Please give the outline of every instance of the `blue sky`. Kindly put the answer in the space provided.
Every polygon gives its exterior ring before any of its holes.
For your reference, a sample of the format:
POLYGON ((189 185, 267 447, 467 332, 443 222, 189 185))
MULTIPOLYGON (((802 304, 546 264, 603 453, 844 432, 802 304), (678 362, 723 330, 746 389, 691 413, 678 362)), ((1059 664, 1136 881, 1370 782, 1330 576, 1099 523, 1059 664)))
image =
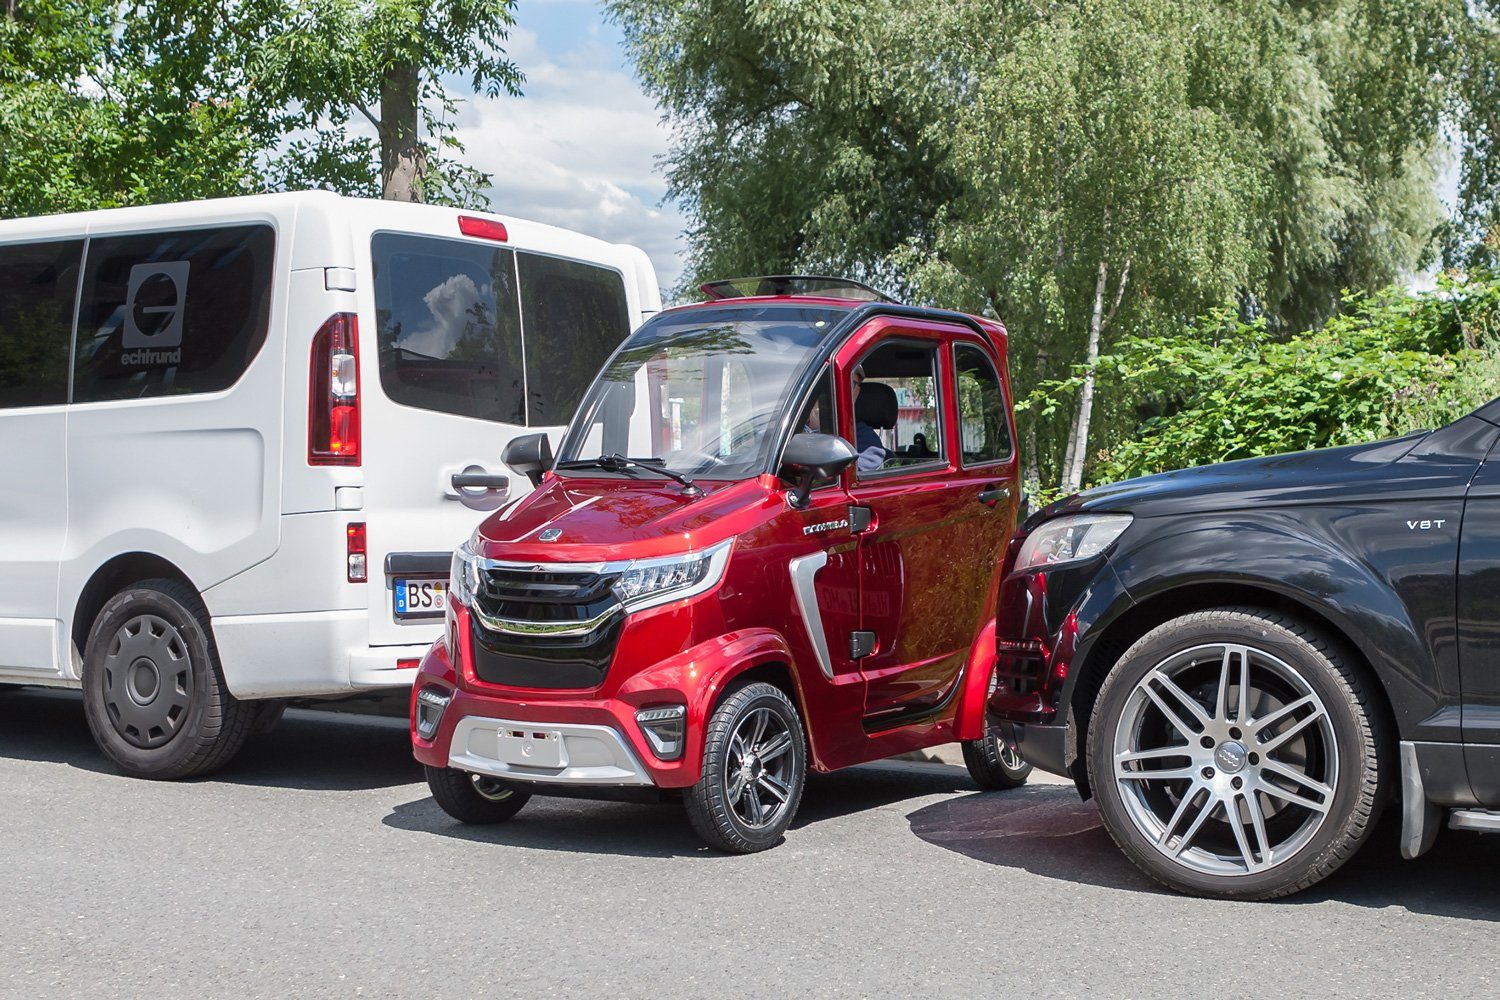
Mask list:
MULTIPOLYGON (((600 5, 582 0, 520 0, 516 11, 517 25, 505 50, 527 76, 522 98, 470 98, 461 105, 456 132, 467 148, 466 161, 492 175, 495 183, 490 195, 496 212, 548 223, 643 248, 652 259, 661 286, 672 287, 680 276, 684 221, 674 206, 663 203, 665 183, 655 161, 667 150, 670 134, 652 100, 642 92, 629 67, 618 28, 606 22, 600 5)), ((455 80, 450 92, 461 95, 468 88, 455 80)))

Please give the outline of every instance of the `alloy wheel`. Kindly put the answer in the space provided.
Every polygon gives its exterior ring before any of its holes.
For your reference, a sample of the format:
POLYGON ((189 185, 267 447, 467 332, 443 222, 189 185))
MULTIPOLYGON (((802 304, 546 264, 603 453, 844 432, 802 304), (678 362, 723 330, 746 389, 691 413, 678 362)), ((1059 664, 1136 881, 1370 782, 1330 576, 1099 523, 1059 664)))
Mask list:
POLYGON ((758 707, 738 720, 730 740, 730 755, 724 779, 726 798, 740 823, 752 829, 763 829, 775 825, 787 810, 791 796, 791 783, 793 734, 781 716, 768 707, 758 707))
POLYGON ((1115 729, 1112 746, 1113 778, 1126 812, 1137 831, 1171 862, 1205 875, 1232 876, 1262 873, 1289 860, 1313 838, 1330 813, 1340 771, 1334 728, 1326 706, 1301 673, 1279 657, 1250 645, 1216 642, 1177 652, 1148 671, 1131 691, 1115 729))

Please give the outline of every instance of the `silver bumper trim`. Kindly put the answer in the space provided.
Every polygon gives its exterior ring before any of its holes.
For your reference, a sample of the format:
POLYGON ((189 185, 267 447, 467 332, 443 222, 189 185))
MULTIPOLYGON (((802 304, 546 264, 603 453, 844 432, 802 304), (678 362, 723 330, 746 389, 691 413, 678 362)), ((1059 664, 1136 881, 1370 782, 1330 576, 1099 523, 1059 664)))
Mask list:
POLYGON ((653 783, 647 771, 622 735, 613 727, 506 720, 477 716, 465 716, 456 723, 450 744, 449 767, 506 780, 577 786, 649 786, 653 783), (531 767, 506 763, 498 759, 499 732, 503 729, 543 729, 560 733, 562 740, 562 766, 557 768, 531 767))

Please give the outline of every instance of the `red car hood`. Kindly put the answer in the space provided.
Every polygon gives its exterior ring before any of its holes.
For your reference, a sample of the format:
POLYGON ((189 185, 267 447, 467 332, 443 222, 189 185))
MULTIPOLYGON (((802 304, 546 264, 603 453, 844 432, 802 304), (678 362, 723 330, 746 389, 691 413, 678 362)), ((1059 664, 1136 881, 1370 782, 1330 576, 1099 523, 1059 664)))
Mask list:
POLYGON ((566 562, 593 562, 669 555, 706 548, 736 533, 734 512, 772 502, 774 484, 755 479, 735 482, 700 482, 704 496, 689 496, 675 482, 549 476, 535 492, 484 520, 477 532, 481 556, 508 561, 566 562))

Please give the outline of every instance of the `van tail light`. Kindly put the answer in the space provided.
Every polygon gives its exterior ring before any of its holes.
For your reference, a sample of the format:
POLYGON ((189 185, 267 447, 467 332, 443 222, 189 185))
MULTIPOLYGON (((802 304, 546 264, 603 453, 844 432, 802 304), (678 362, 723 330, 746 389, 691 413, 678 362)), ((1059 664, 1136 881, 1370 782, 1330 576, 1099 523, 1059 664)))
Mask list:
POLYGON ((313 340, 309 384, 309 417, 308 460, 310 465, 359 466, 361 435, 357 317, 351 313, 338 313, 330 317, 317 332, 313 340))
POLYGON ((347 524, 346 536, 347 581, 353 583, 367 582, 367 547, 366 524, 361 521, 347 524))
POLYGON ((508 233, 504 224, 494 220, 470 216, 459 216, 458 221, 461 234, 468 236, 504 242, 508 242, 508 233))

